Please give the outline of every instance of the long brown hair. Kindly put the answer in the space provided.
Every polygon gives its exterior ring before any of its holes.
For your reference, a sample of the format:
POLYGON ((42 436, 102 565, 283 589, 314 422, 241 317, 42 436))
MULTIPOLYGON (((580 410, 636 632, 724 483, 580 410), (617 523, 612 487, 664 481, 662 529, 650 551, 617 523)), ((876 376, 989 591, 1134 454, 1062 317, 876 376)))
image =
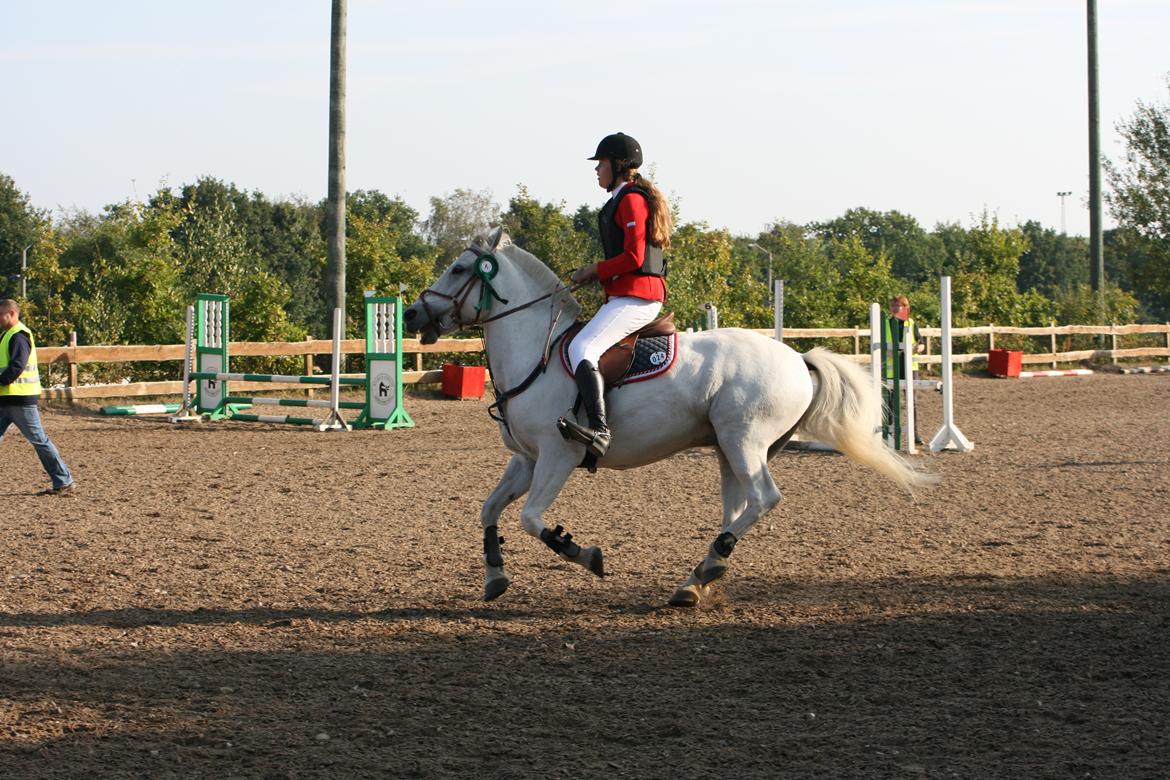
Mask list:
POLYGON ((644 177, 633 168, 624 173, 625 180, 647 192, 649 196, 648 200, 650 214, 647 237, 650 243, 665 250, 670 248, 670 236, 672 232, 672 218, 670 205, 664 194, 648 179, 644 177))

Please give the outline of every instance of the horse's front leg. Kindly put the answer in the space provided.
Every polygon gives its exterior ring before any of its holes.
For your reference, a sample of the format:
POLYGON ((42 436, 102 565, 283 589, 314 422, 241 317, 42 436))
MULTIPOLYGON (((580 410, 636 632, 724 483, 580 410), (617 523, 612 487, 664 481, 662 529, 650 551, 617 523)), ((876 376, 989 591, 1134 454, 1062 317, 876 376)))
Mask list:
POLYGON ((484 554, 485 576, 484 601, 491 601, 504 593, 510 582, 504 571, 504 562, 501 550, 503 539, 498 533, 498 517, 507 506, 527 492, 533 480, 535 462, 522 455, 514 453, 496 487, 486 500, 481 511, 481 524, 484 534, 484 554))
POLYGON ((583 548, 559 525, 552 529, 545 527, 542 516, 555 499, 582 457, 582 448, 575 446, 555 446, 542 449, 536 463, 530 493, 521 512, 521 523, 525 531, 543 542, 563 559, 579 564, 599 577, 605 576, 602 551, 596 546, 583 548))

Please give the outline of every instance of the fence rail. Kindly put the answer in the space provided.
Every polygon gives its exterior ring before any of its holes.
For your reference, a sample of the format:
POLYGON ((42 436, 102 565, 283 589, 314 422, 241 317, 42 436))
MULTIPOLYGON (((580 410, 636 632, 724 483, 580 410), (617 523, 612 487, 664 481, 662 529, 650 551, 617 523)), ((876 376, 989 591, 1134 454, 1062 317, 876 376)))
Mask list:
MULTIPOLYGON (((1108 362, 1121 358, 1170 357, 1170 323, 1097 326, 1073 325, 1041 327, 1021 327, 990 325, 951 329, 952 338, 987 337, 989 349, 995 349, 995 336, 1049 337, 1051 350, 1044 352, 1025 352, 1023 362, 1028 364, 1089 361, 1108 362), (1110 349, 1057 351, 1056 336, 1104 336, 1110 339, 1110 349), (1166 346, 1154 347, 1117 348, 1118 336, 1164 335, 1166 346)), ((61 400, 97 399, 182 394, 182 382, 178 380, 92 385, 78 385, 78 364, 93 363, 102 364, 183 360, 184 344, 168 345, 133 345, 38 347, 40 365, 67 366, 67 383, 46 389, 44 397, 61 400)), ((441 370, 422 371, 421 356, 432 353, 474 353, 483 351, 483 339, 443 339, 426 346, 416 339, 404 339, 401 343, 401 352, 415 355, 415 371, 403 371, 403 382, 426 384, 441 381, 441 370)), ((304 357, 309 373, 313 356, 332 353, 332 340, 308 339, 300 342, 232 342, 229 349, 233 356, 304 357)), ((860 348, 863 340, 868 344, 869 328, 786 328, 784 332, 785 340, 844 338, 853 339, 853 360, 868 364, 869 352, 860 348)), ((918 356, 919 363, 936 366, 942 358, 931 351, 941 334, 940 328, 920 328, 927 345, 926 354, 918 356)), ((256 391, 294 388, 304 390, 304 385, 249 382, 233 382, 233 391, 256 391)), ((951 354, 954 363, 969 363, 987 360, 987 351, 951 354)), ((341 341, 342 354, 364 354, 365 344, 360 338, 341 341)), ((774 329, 753 329, 771 337, 774 329)))

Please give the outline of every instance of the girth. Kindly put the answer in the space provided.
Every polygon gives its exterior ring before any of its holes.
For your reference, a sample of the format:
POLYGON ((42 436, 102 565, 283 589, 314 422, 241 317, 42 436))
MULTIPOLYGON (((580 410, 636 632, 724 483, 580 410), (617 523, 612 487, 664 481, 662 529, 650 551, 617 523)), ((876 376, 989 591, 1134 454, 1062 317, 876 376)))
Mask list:
MULTIPOLYGON (((674 320, 674 313, 670 312, 658 318, 631 334, 625 337, 604 352, 599 361, 598 369, 601 374, 607 389, 621 384, 623 379, 629 371, 634 361, 636 342, 641 337, 665 336, 678 332, 674 320)), ((566 348, 584 326, 585 322, 575 322, 566 332, 563 338, 566 348)))

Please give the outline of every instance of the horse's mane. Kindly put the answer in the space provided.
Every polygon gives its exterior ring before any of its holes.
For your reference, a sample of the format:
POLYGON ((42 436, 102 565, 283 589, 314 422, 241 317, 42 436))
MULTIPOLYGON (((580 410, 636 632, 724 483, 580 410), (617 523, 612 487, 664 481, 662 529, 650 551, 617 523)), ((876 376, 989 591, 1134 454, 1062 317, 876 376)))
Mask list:
MULTIPOLYGON (((483 253, 502 252, 525 274, 534 280, 546 291, 554 289, 561 281, 554 271, 536 256, 514 243, 506 233, 502 233, 494 251, 492 247, 492 236, 486 233, 481 233, 474 236, 471 241, 471 248, 483 253)), ((562 297, 565 301, 563 317, 568 317, 570 321, 578 317, 581 311, 580 305, 570 293, 566 292, 562 297)))

